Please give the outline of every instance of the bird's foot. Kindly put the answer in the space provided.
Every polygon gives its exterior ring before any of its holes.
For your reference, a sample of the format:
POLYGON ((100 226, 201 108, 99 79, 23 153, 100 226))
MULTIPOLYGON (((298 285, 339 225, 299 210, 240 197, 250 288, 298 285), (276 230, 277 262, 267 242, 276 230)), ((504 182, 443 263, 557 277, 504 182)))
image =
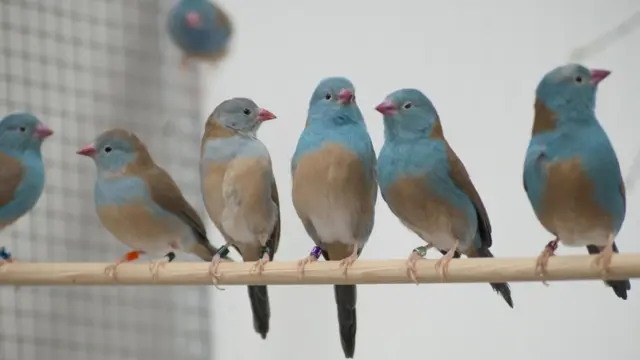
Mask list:
POLYGON ((545 286, 549 286, 547 282, 544 278, 548 276, 547 268, 548 264, 549 258, 553 256, 558 246, 558 238, 549 242, 545 247, 538 257, 536 261, 535 274, 543 278, 542 282, 545 286))
POLYGON ((121 264, 130 262, 138 259, 141 254, 144 254, 144 252, 135 250, 127 253, 120 259, 113 264, 110 265, 105 268, 104 273, 105 275, 110 276, 115 280, 117 280, 117 269, 121 264))
POLYGON ((106 268, 105 266, 104 274, 111 277, 115 280, 117 280, 117 268, 124 262, 119 261, 115 263, 107 266, 106 268))
POLYGON ((608 272, 614 252, 613 251, 613 246, 614 238, 613 234, 610 234, 606 246, 602 249, 600 253, 596 255, 593 261, 594 266, 600 267, 601 275, 605 277, 608 272))
POLYGON ((460 242, 456 241, 455 245, 440 259, 435 263, 434 268, 439 274, 442 282, 446 281, 448 274, 448 269, 450 261, 452 260, 458 247, 459 243, 460 242))
POLYGON ((213 257, 210 264, 209 271, 212 281, 213 284, 217 286, 220 277, 220 273, 218 272, 218 268, 221 261, 221 258, 219 254, 217 254, 213 256, 213 257))
POLYGON ((257 260, 251 268, 250 271, 252 273, 257 273, 257 275, 261 275, 264 270, 264 266, 270 261, 270 258, 268 252, 264 252, 264 253, 261 258, 257 260))
POLYGON ((417 278, 417 271, 416 267, 417 261, 423 259, 426 255, 427 250, 433 246, 428 245, 427 246, 423 246, 415 248, 411 253, 407 260, 406 265, 406 272, 408 277, 414 282, 419 285, 417 278))
POLYGON ((354 250, 351 255, 345 258, 340 261, 339 266, 341 268, 343 268, 343 273, 346 278, 348 270, 352 265, 353 265, 358 258, 358 249, 357 245, 354 245, 354 250))
POLYGON ((163 259, 159 259, 150 261, 149 266, 149 271, 150 271, 152 275, 152 279, 155 280, 158 278, 159 274, 159 269, 164 267, 170 261, 166 258, 161 258, 163 259))
POLYGON ((298 277, 300 279, 303 277, 305 268, 309 263, 314 262, 318 260, 322 252, 321 248, 317 246, 315 246, 312 250, 308 256, 298 261, 297 267, 298 277))

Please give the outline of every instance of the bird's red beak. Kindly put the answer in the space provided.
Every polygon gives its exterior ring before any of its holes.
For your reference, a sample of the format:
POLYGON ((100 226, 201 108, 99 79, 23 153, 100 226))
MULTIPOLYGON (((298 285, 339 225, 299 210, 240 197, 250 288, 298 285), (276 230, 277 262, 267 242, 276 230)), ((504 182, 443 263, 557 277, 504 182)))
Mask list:
POLYGON ((35 136, 41 139, 44 139, 48 137, 53 134, 53 130, 41 123, 36 126, 35 131, 35 133, 34 131, 35 136))
POLYGON ((278 117, 268 110, 262 108, 260 109, 259 110, 258 115, 257 117, 258 121, 262 122, 275 119, 278 117))
POLYGON ((200 27, 202 23, 202 19, 200 15, 200 14, 195 11, 191 11, 186 14, 185 18, 187 23, 189 27, 194 28, 200 27))
POLYGON ((603 69, 591 69, 590 74, 590 79, 591 77, 590 83, 593 85, 597 85, 611 74, 611 71, 603 69))
POLYGON ((77 154, 89 157, 93 157, 96 153, 97 152, 95 147, 92 143, 85 146, 76 152, 77 154))
POLYGON ((382 114, 388 116, 393 115, 397 112, 397 108, 396 107, 391 101, 386 100, 381 103, 375 107, 376 110, 382 114))
POLYGON ((354 98, 354 96, 353 92, 347 89, 342 89, 338 94, 338 102, 342 104, 348 104, 352 102, 354 98))

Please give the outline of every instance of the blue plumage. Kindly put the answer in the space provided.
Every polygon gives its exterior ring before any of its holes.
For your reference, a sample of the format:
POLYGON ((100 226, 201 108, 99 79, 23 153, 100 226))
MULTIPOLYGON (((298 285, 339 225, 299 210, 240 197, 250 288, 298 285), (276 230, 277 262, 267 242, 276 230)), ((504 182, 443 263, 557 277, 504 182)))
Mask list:
MULTIPOLYGON (((568 246, 586 246, 590 254, 598 254, 595 260, 605 272, 610 263, 612 254, 618 250, 613 239, 621 229, 626 213, 626 195, 618 159, 611 143, 595 114, 595 103, 598 84, 611 73, 606 70, 590 70, 580 64, 569 64, 555 68, 547 73, 540 82, 536 91, 535 116, 531 139, 525 159, 523 174, 523 183, 534 212, 544 227, 557 238, 548 243, 537 262, 537 270, 541 275, 545 275, 548 258, 554 253, 559 241, 568 246)), ((630 284, 628 280, 606 282, 620 298, 626 299, 630 284)))
MULTIPOLYGON (((470 257, 494 257, 489 250, 492 244, 490 224, 485 208, 464 167, 445 139, 437 112, 429 99, 417 89, 400 89, 390 94, 376 109, 383 114, 385 129, 385 142, 378 158, 378 180, 383 198, 400 221, 429 244, 413 250, 407 264, 408 275, 416 282, 415 261, 425 256, 428 249, 434 247, 446 256, 436 263, 444 280, 448 262, 462 253, 470 257)), ((509 286, 505 283, 491 283, 494 290, 501 294, 509 306, 513 307, 509 286)))
POLYGON ((171 10, 168 18, 167 25, 168 34, 172 40, 183 52, 183 66, 185 66, 190 58, 212 61, 220 60, 226 53, 232 34, 232 26, 230 20, 221 8, 207 0, 180 0, 171 10))
MULTIPOLYGON (((78 154, 89 157, 94 161, 97 171, 97 177, 94 188, 94 200, 97 214, 103 226, 125 245, 132 249, 114 264, 104 270, 116 277, 117 268, 120 264, 136 260, 142 254, 165 254, 163 259, 153 261, 150 268, 154 277, 158 276, 159 269, 167 262, 173 261, 176 256, 175 251, 180 250, 192 253, 208 262, 219 252, 209 241, 202 221, 193 207, 186 201, 177 185, 166 171, 155 164, 146 147, 135 134, 122 129, 113 129, 103 133, 92 143, 79 150, 78 154)), ((228 251, 221 251, 221 256, 225 257, 228 251)))
MULTIPOLYGON (((0 177, 0 229, 10 225, 24 215, 34 207, 43 192, 45 181, 45 170, 41 152, 42 142, 54 132, 33 115, 28 113, 15 113, 7 116, 0 121, 0 177)), ((5 250, 1 260, 11 260, 5 250)))
MULTIPOLYGON (((292 193, 294 206, 307 232, 316 245, 311 255, 300 262, 301 273, 306 263, 317 260, 321 253, 328 260, 339 260, 345 271, 358 258, 372 231, 374 222, 374 209, 377 198, 377 185, 375 173, 376 157, 362 114, 355 101, 355 89, 348 79, 341 77, 334 77, 321 80, 311 96, 305 129, 300 136, 291 164, 293 183, 292 193)), ((356 336, 356 287, 352 285, 338 285, 334 287, 338 314, 340 337, 345 357, 350 358, 354 357, 356 336)))

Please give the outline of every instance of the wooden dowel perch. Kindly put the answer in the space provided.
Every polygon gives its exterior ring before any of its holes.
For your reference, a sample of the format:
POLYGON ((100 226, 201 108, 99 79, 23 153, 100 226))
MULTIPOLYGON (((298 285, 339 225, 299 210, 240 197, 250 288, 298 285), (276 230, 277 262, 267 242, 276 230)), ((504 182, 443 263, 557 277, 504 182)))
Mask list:
MULTIPOLYGON (((171 263, 160 269, 158 279, 153 279, 147 262, 124 264, 119 267, 116 280, 103 272, 108 263, 17 263, 4 264, 0 269, 0 285, 116 285, 120 284, 139 285, 211 285, 208 262, 191 262, 171 263)), ((308 265, 302 278, 297 275, 297 262, 275 262, 267 264, 262 275, 249 272, 252 263, 222 263, 219 267, 219 285, 251 285, 255 284, 272 285, 345 284, 390 284, 413 283, 406 274, 405 260, 359 260, 349 269, 347 278, 336 262, 319 261, 308 265)), ((491 259, 471 259, 453 260, 450 264, 447 283, 517 282, 542 280, 534 272, 535 258, 495 258, 491 259)), ((599 271, 592 263, 594 256, 554 256, 549 261, 547 281, 602 279, 599 271)), ((620 254, 613 257, 608 278, 615 279, 640 277, 640 254, 620 254)), ((418 280, 422 283, 441 283, 440 277, 434 269, 435 260, 418 261, 418 280)))

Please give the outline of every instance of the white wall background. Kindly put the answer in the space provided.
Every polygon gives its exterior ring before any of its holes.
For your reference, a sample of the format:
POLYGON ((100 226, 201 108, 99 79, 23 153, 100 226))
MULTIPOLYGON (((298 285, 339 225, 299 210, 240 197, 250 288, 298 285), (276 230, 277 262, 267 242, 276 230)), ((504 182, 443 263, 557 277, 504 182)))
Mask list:
MULTIPOLYGON (((401 87, 420 87, 432 100, 440 113, 447 138, 464 162, 487 206, 494 229, 494 253, 498 256, 536 256, 551 237, 536 221, 522 188, 521 169, 531 129, 535 86, 545 72, 567 60, 569 51, 614 26, 638 9, 636 0, 423 1, 405 0, 373 2, 328 0, 320 1, 224 1, 219 1, 231 14, 238 30, 233 53, 219 69, 206 68, 202 82, 206 98, 202 114, 204 119, 222 99, 246 95, 278 115, 279 119, 264 126, 259 135, 271 151, 282 203, 283 231, 278 259, 294 260, 305 256, 312 246, 291 205, 289 162, 304 124, 309 96, 321 77, 344 75, 352 79, 376 149, 380 149, 383 139, 381 116, 372 108, 390 92, 401 87)), ((601 281, 554 283, 548 288, 538 283, 512 285, 515 309, 511 311, 487 284, 359 286, 356 358, 373 360, 416 357, 451 360, 472 358, 534 360, 545 359, 607 359, 628 360, 640 358, 640 282, 634 281, 628 302, 621 301, 601 281)), ((214 331, 216 360, 289 359, 321 360, 343 358, 337 332, 337 318, 332 289, 328 286, 270 287, 272 321, 268 341, 263 341, 253 332, 246 288, 229 286, 225 292, 215 292, 214 331)), ((640 30, 585 63, 589 66, 609 68, 614 74, 601 84, 597 111, 616 148, 624 171, 629 168, 637 148, 640 84, 640 30)), ((400 224, 380 198, 374 232, 361 257, 365 259, 403 258, 422 242, 400 224)), ((627 220, 617 240, 623 252, 640 251, 638 217, 639 193, 630 194, 627 220)), ((559 254, 583 253, 587 250, 560 248, 559 254)))

